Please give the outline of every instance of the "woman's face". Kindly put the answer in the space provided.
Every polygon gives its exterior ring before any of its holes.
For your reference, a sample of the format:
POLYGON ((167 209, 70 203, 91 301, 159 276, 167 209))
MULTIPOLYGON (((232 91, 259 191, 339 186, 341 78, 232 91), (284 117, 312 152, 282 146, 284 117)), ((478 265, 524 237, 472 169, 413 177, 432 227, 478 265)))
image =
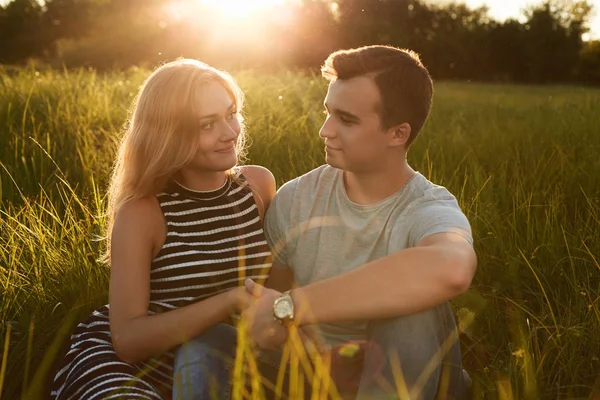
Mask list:
POLYGON ((196 93, 194 108, 198 112, 200 129, 197 133, 199 137, 197 153, 193 161, 189 167, 204 171, 225 171, 235 166, 237 162, 236 146, 241 130, 240 115, 232 98, 223 85, 217 82, 210 82, 205 85, 196 93))

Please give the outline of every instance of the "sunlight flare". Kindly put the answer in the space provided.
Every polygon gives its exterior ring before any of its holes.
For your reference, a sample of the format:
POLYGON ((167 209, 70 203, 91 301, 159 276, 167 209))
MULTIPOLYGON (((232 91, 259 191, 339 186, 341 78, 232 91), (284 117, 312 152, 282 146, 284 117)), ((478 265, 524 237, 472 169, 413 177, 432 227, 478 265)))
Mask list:
POLYGON ((223 13, 238 17, 245 17, 257 11, 261 11, 270 7, 283 5, 287 0, 211 0, 196 0, 204 5, 218 10, 223 13))

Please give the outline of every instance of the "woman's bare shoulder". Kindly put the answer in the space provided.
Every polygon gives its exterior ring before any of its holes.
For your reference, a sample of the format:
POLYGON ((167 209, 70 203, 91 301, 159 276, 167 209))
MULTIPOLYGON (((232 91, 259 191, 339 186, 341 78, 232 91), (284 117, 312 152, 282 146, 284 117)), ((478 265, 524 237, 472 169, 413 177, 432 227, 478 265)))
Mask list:
POLYGON ((133 199, 123 204, 117 212, 112 234, 114 240, 122 240, 126 238, 131 239, 131 235, 142 236, 146 237, 151 241, 153 248, 160 247, 166 236, 166 227, 163 214, 158 200, 155 196, 147 196, 145 197, 133 199))
POLYGON ((258 196, 257 203, 261 201, 262 213, 260 214, 264 214, 268 208, 276 192, 276 184, 274 176, 269 169, 258 165, 249 165, 240 167, 240 171, 246 179, 255 196, 258 196))

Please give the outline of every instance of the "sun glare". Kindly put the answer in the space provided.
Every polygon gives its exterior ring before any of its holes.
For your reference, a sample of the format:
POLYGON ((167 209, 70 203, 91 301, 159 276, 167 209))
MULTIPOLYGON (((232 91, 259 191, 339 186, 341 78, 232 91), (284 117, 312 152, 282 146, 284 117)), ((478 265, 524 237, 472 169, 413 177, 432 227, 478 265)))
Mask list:
POLYGON ((165 27, 173 23, 187 26, 192 28, 191 33, 196 28, 199 35, 203 36, 203 43, 214 46, 221 45, 242 45, 246 48, 255 44, 259 46, 273 39, 270 35, 274 26, 286 26, 294 21, 295 8, 300 4, 300 0, 172 0, 162 9, 166 20, 159 22, 159 26, 165 27))
POLYGON ((233 16, 244 17, 249 15, 256 11, 260 11, 273 6, 283 5, 287 0, 196 0, 206 6, 217 9, 221 12, 233 16))

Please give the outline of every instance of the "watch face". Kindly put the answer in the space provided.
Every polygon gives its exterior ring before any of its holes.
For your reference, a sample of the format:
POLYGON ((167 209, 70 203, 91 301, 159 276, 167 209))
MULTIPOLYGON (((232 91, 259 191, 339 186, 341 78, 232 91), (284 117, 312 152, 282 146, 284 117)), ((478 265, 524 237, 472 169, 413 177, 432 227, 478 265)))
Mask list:
POLYGON ((292 311, 292 307, 289 301, 283 300, 278 302, 276 306, 275 305, 274 313, 277 318, 283 318, 288 317, 291 315, 292 311))

